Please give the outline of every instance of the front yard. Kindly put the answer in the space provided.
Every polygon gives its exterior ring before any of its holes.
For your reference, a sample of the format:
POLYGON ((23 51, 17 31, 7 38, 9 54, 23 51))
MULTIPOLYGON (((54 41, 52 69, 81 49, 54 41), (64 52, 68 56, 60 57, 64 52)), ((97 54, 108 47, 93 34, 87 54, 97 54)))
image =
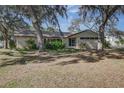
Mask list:
POLYGON ((42 52, 39 54, 36 53, 36 51, 28 52, 24 54, 23 55, 16 51, 12 51, 9 53, 3 53, 0 49, 0 64, 2 64, 0 67, 0 87, 124 87, 124 52, 122 51, 112 51, 110 50, 104 53, 100 52, 92 51, 86 51, 71 53, 67 53, 55 55, 54 53, 42 52), (14 58, 16 59, 11 59, 14 58))

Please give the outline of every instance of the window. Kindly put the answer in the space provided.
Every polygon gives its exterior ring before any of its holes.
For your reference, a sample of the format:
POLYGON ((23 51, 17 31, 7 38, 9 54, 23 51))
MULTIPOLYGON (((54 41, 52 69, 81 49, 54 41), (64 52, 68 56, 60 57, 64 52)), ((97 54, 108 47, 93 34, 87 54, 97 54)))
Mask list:
POLYGON ((76 38, 69 38, 69 46, 76 46, 76 38))

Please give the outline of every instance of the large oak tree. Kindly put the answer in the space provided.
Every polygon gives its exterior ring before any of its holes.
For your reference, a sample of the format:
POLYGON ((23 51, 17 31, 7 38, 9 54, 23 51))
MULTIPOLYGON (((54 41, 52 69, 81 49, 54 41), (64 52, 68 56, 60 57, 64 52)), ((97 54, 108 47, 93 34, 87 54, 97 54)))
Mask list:
POLYGON ((118 15, 120 14, 124 14, 124 6, 118 5, 85 5, 87 6, 82 5, 80 8, 80 15, 82 20, 85 21, 85 19, 89 18, 88 19, 90 20, 95 19, 95 24, 99 25, 99 34, 102 45, 102 51, 104 48, 105 40, 104 37, 105 39, 104 31, 105 33, 105 28, 109 25, 114 23, 114 22, 118 21, 118 15))
POLYGON ((17 11, 15 10, 13 10, 13 6, 0 6, 0 31, 1 31, 4 42, 4 48, 8 48, 9 44, 8 43, 10 39, 10 37, 12 37, 13 36, 14 38, 14 31, 22 27, 23 28, 27 26, 22 17, 20 16, 19 15, 17 11))
POLYGON ((49 5, 42 6, 36 5, 38 6, 34 5, 36 6, 29 5, 31 6, 16 6, 16 10, 17 8, 18 10, 22 15, 23 16, 27 18, 28 20, 29 18, 31 22, 33 27, 36 32, 37 40, 38 44, 37 45, 40 51, 41 49, 42 51, 43 46, 44 48, 43 34, 42 32, 43 24, 47 22, 54 25, 57 25, 61 34, 62 35, 63 35, 61 31, 58 19, 58 16, 65 17, 63 16, 67 16, 66 13, 66 6, 49 5))

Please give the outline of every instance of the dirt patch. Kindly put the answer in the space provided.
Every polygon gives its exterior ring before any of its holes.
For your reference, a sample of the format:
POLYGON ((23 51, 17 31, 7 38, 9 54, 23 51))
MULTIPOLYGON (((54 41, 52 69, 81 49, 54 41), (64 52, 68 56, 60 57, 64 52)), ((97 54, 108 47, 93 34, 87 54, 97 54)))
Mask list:
POLYGON ((27 64, 25 65, 21 65, 17 64, 15 65, 7 66, 0 68, 0 87, 50 87, 48 88, 55 87, 72 87, 70 88, 79 87, 91 87, 89 88, 96 87, 124 87, 124 81, 123 83, 124 77, 124 59, 123 57, 124 55, 116 52, 107 52, 103 53, 92 51, 94 52, 84 51, 86 52, 81 52, 69 54, 61 55, 50 55, 46 53, 46 54, 43 53, 39 55, 33 54, 32 53, 24 56, 26 60, 27 64))

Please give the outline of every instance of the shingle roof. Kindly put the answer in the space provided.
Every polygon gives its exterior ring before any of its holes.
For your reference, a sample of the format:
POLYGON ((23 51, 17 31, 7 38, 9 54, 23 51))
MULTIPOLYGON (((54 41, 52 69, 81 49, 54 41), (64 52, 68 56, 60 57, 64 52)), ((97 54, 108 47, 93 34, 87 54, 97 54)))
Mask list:
MULTIPOLYGON (((20 31, 15 31, 14 35, 15 33, 15 36, 35 36, 35 31, 27 30, 18 30, 20 31)), ((43 31, 43 36, 48 37, 61 37, 61 36, 60 32, 51 32, 43 31)), ((63 35, 66 36, 70 34, 70 32, 63 32, 63 35)))
POLYGON ((35 35, 34 31, 28 30, 17 30, 19 31, 15 31, 14 34, 16 36, 35 36, 35 35))
POLYGON ((87 29, 76 33, 75 33, 68 35, 68 37, 78 34, 85 32, 92 32, 96 34, 99 34, 97 32, 87 29))
MULTIPOLYGON (((27 30, 18 30, 20 31, 15 31, 14 35, 15 33, 15 36, 35 36, 36 34, 35 35, 36 32, 35 31, 27 30)), ((51 37, 60 38, 61 36, 60 32, 53 32, 43 31, 43 36, 46 37, 51 37)), ((83 30, 85 31, 81 31, 76 33, 67 32, 63 32, 64 37, 68 37, 73 35, 78 34, 83 32, 90 31, 96 34, 98 34, 98 33, 91 30, 83 30)))
MULTIPOLYGON (((46 36, 51 37, 61 37, 61 36, 60 32, 53 32, 43 31, 43 36, 44 36, 48 37, 46 36)), ((70 34, 70 32, 63 32, 63 35, 66 36, 70 34)))

